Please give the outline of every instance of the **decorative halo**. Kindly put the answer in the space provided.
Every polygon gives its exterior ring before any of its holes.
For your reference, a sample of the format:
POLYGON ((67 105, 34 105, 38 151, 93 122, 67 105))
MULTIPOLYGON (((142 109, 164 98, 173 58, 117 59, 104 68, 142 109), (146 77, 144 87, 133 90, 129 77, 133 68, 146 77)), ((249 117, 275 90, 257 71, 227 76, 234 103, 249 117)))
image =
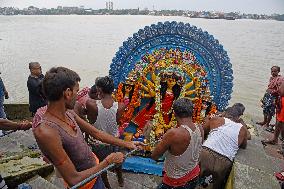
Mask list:
POLYGON ((215 38, 207 32, 189 24, 185 24, 181 22, 167 22, 163 23, 159 22, 158 24, 152 24, 151 26, 147 26, 143 29, 141 29, 131 37, 128 38, 119 49, 112 61, 110 68, 109 74, 112 78, 116 87, 117 87, 119 83, 125 81, 130 71, 137 69, 136 63, 147 64, 147 59, 151 58, 148 54, 155 53, 155 50, 163 48, 168 49, 178 49, 183 52, 187 51, 194 55, 192 60, 203 68, 204 68, 207 74, 206 80, 208 80, 210 91, 212 97, 219 110, 223 110, 227 106, 231 96, 233 84, 233 73, 231 64, 227 53, 215 38))

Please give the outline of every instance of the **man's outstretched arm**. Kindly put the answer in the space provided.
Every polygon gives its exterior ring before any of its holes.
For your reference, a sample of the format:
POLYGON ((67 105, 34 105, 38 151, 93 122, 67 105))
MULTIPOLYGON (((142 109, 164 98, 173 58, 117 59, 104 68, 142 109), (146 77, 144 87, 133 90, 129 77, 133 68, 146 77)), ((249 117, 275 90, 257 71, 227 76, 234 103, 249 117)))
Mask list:
POLYGON ((130 149, 135 149, 137 148, 136 144, 138 145, 141 143, 136 143, 132 142, 124 141, 97 129, 92 125, 88 123, 74 113, 75 115, 75 119, 81 130, 85 132, 96 139, 106 143, 123 147, 130 149))
POLYGON ((11 121, 6 119, 1 119, 0 117, 0 129, 3 130, 26 130, 30 129, 32 125, 31 122, 27 121, 24 121, 20 123, 11 121))
POLYGON ((246 130, 245 126, 242 126, 239 133, 238 139, 239 147, 245 149, 246 149, 247 145, 248 135, 247 128, 246 130))
POLYGON ((82 171, 78 172, 67 154, 63 148, 60 136, 56 130, 47 126, 43 124, 34 130, 34 135, 36 139, 37 143, 43 153, 48 156, 49 159, 52 163, 57 169, 63 178, 68 184, 70 187, 78 183, 87 178, 91 175, 99 171, 107 166, 112 163, 122 163, 124 157, 122 153, 113 153, 104 160, 99 164, 89 169, 82 171))
POLYGON ((171 129, 165 133, 162 140, 159 142, 152 153, 151 158, 155 160, 158 160, 170 147, 171 142, 174 138, 174 134, 175 136, 173 129, 171 129))

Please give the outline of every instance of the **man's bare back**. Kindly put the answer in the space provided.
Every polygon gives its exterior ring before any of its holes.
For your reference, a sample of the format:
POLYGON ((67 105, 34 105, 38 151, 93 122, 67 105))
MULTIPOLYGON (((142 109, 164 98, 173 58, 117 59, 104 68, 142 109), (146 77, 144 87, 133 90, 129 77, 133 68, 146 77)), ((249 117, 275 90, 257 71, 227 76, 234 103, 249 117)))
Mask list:
MULTIPOLYGON (((166 137, 166 140, 170 140, 171 144, 169 148, 169 152, 173 155, 178 156, 184 153, 190 144, 191 138, 190 134, 189 133, 186 129, 182 127, 178 127, 170 130, 165 134, 167 134, 171 135, 168 137, 166 137)), ((193 132, 198 128, 194 125, 190 124, 187 125, 193 132)))

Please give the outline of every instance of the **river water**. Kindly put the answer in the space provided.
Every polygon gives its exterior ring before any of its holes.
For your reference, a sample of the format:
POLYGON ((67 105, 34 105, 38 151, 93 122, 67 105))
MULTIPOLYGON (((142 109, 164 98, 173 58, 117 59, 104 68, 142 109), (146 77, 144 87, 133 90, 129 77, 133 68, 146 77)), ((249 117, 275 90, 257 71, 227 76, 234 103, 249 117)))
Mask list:
POLYGON ((269 20, 218 20, 196 19, 181 17, 128 16, 85 16, 70 15, 66 16, 0 16, 0 69, 2 77, 10 94, 10 99, 6 103, 28 103, 28 92, 26 86, 26 81, 29 74, 28 63, 32 61, 37 61, 41 63, 44 72, 53 66, 65 66, 74 70, 80 74, 82 80, 81 87, 86 86, 91 86, 94 82, 97 76, 107 75, 111 61, 123 41, 143 27, 161 21, 180 21, 194 25, 207 31, 215 37, 224 47, 227 51, 232 63, 234 72, 234 90, 230 103, 241 102, 246 105, 248 114, 254 117, 261 117, 261 110, 259 101, 265 91, 270 75, 270 67, 273 65, 280 65, 284 71, 284 22, 269 20))

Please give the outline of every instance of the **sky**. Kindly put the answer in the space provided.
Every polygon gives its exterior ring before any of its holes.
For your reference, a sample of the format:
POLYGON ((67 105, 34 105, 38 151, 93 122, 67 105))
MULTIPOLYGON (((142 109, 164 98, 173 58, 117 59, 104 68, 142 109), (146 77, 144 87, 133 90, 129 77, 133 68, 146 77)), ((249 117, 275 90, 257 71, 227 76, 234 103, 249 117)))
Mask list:
MULTIPOLYGON (((275 13, 280 14, 284 14, 284 0, 112 0, 114 4, 114 9, 140 8, 141 9, 147 8, 152 11, 154 7, 155 10, 170 9, 185 10, 202 11, 204 10, 209 11, 234 12, 246 13, 267 14, 271 14, 275 13)), ((60 6, 84 6, 85 8, 89 8, 98 9, 105 8, 106 0, 0 0, 0 7, 11 7, 25 8, 32 5, 41 8, 50 8, 60 6)))

